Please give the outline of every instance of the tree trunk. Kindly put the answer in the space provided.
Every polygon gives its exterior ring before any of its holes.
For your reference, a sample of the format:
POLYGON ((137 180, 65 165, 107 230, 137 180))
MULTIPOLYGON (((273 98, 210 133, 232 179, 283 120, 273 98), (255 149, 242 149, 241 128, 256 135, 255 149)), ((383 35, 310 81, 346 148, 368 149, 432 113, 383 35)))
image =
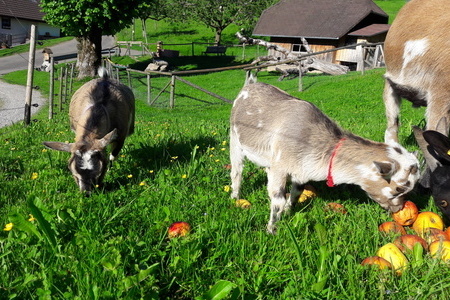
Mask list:
POLYGON ((88 36, 77 37, 78 44, 77 46, 78 50, 77 65, 79 72, 78 78, 81 79, 87 77, 94 77, 98 68, 101 64, 102 35, 101 29, 97 29, 92 31, 88 36))
POLYGON ((222 33, 223 29, 221 28, 216 28, 215 37, 215 45, 218 46, 220 45, 222 33))

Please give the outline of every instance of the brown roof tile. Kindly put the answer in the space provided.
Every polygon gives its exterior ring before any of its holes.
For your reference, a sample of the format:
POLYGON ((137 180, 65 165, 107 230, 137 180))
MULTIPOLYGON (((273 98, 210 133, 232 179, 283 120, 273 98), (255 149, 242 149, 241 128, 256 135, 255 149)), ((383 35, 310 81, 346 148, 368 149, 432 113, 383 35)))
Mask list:
POLYGON ((347 34, 348 32, 359 29, 354 27, 358 25, 363 27, 371 24, 364 24, 364 20, 367 19, 366 23, 388 23, 388 15, 371 0, 281 0, 281 1, 263 12, 253 32, 253 35, 266 36, 318 38, 337 39, 347 34))
POLYGON ((368 26, 352 32, 348 33, 349 36, 353 36, 370 37, 378 34, 387 32, 389 30, 390 26, 389 24, 372 24, 368 26))
POLYGON ((41 0, 0 0, 0 16, 6 16, 14 18, 25 19, 37 21, 42 21, 45 14, 41 12, 41 8, 39 5, 41 0))

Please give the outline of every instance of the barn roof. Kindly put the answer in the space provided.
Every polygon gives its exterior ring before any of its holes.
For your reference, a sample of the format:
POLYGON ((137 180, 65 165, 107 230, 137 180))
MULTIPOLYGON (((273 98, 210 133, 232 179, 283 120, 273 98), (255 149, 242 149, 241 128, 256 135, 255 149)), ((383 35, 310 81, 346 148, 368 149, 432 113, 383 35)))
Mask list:
POLYGON ((371 0, 282 0, 264 11, 261 16, 253 32, 253 35, 279 37, 296 37, 334 39, 338 39, 344 36, 349 32, 371 24, 364 24, 364 19, 370 19, 372 23, 388 23, 388 15, 371 0))
POLYGON ((42 21, 45 14, 41 11, 40 0, 0 0, 0 16, 5 16, 13 18, 25 19, 37 21, 42 21))
POLYGON ((387 33, 390 27, 390 24, 372 24, 370 25, 362 28, 347 34, 350 36, 370 37, 372 36, 383 33, 387 33))

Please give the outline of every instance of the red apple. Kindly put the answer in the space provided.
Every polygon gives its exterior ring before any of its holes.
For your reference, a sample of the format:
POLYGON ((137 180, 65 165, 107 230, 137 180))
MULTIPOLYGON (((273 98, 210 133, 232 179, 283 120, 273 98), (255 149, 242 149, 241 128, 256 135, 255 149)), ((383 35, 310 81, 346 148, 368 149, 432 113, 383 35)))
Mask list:
POLYGON ((427 250, 428 246, 427 242, 422 238, 417 235, 407 234, 406 235, 402 235, 397 237, 394 241, 393 243, 404 253, 408 252, 413 250, 415 244, 418 243, 422 246, 424 250, 427 250))
POLYGON ((398 234, 405 235, 406 233, 405 229, 401 225, 396 222, 392 221, 388 221, 381 224, 380 224, 378 228, 380 232, 389 233, 396 233, 398 234))
POLYGON ((405 201, 402 209, 394 213, 392 213, 393 219, 398 223, 403 226, 409 226, 413 224, 419 214, 418 209, 414 202, 410 201, 405 201))
POLYGON ((361 263, 361 265, 365 266, 369 265, 372 266, 376 266, 380 269, 392 269, 392 265, 390 262, 383 258, 378 256, 372 256, 365 258, 361 263))
POLYGON ((168 229, 168 237, 170 238, 181 237, 186 235, 190 232, 191 228, 191 226, 186 222, 175 222, 170 225, 168 229))

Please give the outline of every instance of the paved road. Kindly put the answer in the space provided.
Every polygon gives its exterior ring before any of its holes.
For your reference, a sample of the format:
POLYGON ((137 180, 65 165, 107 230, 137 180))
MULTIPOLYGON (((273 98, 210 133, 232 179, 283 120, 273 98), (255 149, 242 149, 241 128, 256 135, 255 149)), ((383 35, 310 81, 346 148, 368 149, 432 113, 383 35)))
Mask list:
MULTIPOLYGON (((0 80, 0 127, 8 126, 24 119, 24 111, 26 87, 18 85, 12 85, 0 80)), ((0 58, 0 76, 15 71, 28 69, 28 64, 29 52, 0 58)), ((75 39, 51 47, 54 56, 57 56, 73 54, 77 52, 76 46, 77 44, 75 39)), ((33 89, 32 94, 32 104, 37 105, 37 107, 31 106, 31 112, 32 114, 36 113, 43 105, 47 99, 43 98, 39 92, 33 89)), ((112 47, 116 44, 113 36, 104 36, 102 40, 102 48, 107 49, 112 47)), ((36 51, 35 67, 39 67, 42 63, 43 57, 40 50, 36 51)), ((68 60, 74 60, 74 57, 68 60)))

